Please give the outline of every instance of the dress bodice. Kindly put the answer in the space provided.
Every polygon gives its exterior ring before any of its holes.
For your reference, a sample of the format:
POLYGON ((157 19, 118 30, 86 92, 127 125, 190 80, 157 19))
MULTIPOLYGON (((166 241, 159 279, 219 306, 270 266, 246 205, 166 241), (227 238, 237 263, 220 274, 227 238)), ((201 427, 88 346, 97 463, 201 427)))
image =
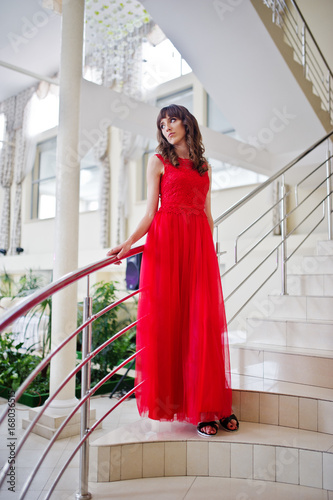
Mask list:
POLYGON ((179 158, 179 166, 175 167, 167 161, 163 160, 162 155, 157 155, 164 165, 164 173, 162 176, 160 188, 161 202, 160 211, 164 212, 181 213, 183 214, 188 213, 199 215, 204 215, 205 202, 209 186, 209 177, 207 171, 202 175, 196 170, 192 168, 193 163, 192 160, 179 158))

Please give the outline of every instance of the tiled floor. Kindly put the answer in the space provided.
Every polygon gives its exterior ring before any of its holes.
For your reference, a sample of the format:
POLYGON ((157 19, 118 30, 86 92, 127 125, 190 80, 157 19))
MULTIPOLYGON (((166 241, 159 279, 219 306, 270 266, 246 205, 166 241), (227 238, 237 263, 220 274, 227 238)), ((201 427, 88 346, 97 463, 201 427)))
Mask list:
POLYGON ((259 500, 263 499, 278 500, 286 499, 299 500, 332 500, 324 491, 314 489, 261 481, 254 481, 210 477, 172 477, 170 478, 155 478, 125 481, 110 484, 102 483, 91 489, 94 498, 99 500, 116 499, 147 500, 204 500, 259 500))
MULTIPOLYGON (((260 481, 255 481, 209 477, 187 477, 154 478, 106 483, 90 483, 89 489, 95 499, 99 500, 114 499, 126 499, 141 500, 158 499, 175 500, 182 499, 191 500, 204 499, 245 500, 267 498, 274 500, 287 498, 308 500, 333 500, 333 494, 317 489, 260 481)), ((78 437, 59 439, 43 464, 25 498, 29 500, 42 500, 61 467, 78 442, 78 437)), ((18 499, 21 488, 48 441, 40 436, 31 435, 17 458, 16 469, 16 493, 6 491, 7 487, 1 492, 1 497, 5 500, 18 499)), ((139 420, 135 400, 129 400, 119 407, 104 421, 103 429, 96 431, 94 435, 94 440, 108 432, 130 423, 139 420)), ((78 483, 78 456, 73 461, 59 482, 52 496, 52 500, 61 500, 74 499, 78 483)), ((97 419, 116 401, 105 397, 97 397, 92 399, 92 407, 96 409, 97 419)), ((1 464, 5 463, 8 457, 7 440, 7 426, 3 425, 0 431, 0 454, 1 464)), ((17 437, 22 436, 21 420, 27 416, 27 407, 17 404, 17 437)), ((0 400, 0 404, 5 404, 6 400, 0 400)))

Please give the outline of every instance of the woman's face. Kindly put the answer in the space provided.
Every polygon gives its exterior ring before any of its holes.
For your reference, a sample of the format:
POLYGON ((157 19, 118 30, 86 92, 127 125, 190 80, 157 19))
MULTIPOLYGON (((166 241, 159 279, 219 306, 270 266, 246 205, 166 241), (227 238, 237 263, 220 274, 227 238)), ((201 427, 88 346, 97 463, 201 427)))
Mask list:
POLYGON ((175 146, 179 146, 182 142, 186 142, 186 130, 182 120, 176 117, 171 117, 167 116, 161 120, 160 125, 161 131, 163 135, 171 145, 175 146))

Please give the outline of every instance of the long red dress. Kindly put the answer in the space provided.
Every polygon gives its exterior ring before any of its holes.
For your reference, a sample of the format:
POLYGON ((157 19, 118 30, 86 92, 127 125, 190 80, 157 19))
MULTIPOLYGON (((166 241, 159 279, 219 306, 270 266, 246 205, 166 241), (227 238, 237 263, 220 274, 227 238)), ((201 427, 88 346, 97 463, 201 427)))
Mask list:
POLYGON ((193 169, 191 160, 179 158, 180 167, 175 167, 158 155, 165 167, 160 186, 161 206, 155 216, 148 233, 142 259, 140 285, 141 291, 138 307, 137 349, 146 348, 137 356, 136 369, 136 383, 145 381, 136 392, 139 414, 157 420, 171 420, 186 421, 196 425, 202 421, 216 420, 230 415, 232 398, 228 338, 220 275, 212 235, 204 207, 209 185, 208 173, 201 175, 193 169))

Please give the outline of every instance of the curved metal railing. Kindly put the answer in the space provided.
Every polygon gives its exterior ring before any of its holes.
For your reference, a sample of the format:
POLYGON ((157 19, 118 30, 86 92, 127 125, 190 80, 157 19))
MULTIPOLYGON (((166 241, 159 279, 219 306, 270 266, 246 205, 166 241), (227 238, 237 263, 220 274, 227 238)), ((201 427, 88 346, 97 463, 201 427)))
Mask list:
MULTIPOLYGON (((46 457, 56 440, 75 414, 81 409, 81 438, 75 449, 58 474, 45 498, 49 499, 61 477, 76 453, 80 450, 80 475, 78 499, 91 498, 88 489, 88 454, 87 449, 89 436, 110 413, 134 392, 143 382, 137 385, 126 394, 105 414, 89 429, 89 401, 91 396, 120 369, 133 360, 140 351, 130 356, 116 367, 94 386, 90 388, 90 376, 89 372, 91 360, 101 351, 120 337, 137 324, 137 320, 131 323, 91 352, 89 348, 91 344, 91 326, 94 321, 109 311, 140 292, 140 290, 135 291, 109 305, 96 314, 91 315, 91 299, 89 295, 89 276, 98 270, 120 261, 115 256, 109 257, 87 266, 77 271, 72 272, 31 295, 15 307, 10 310, 0 318, 0 333, 17 319, 50 296, 84 277, 88 277, 87 295, 85 302, 83 323, 58 346, 44 358, 17 390, 15 394, 0 416, 0 425, 2 424, 22 395, 39 373, 50 363, 51 359, 82 331, 82 360, 66 377, 54 393, 50 396, 41 409, 32 420, 21 439, 15 446, 15 459, 16 459, 30 434, 49 406, 63 388, 78 372, 82 369, 81 384, 81 398, 76 405, 57 430, 39 459, 34 469, 26 480, 20 493, 20 499, 25 498, 31 484, 46 457)), ((11 461, 7 460, 1 471, 0 478, 0 487, 2 486, 11 467, 11 461)), ((138 254, 143 251, 143 245, 130 250, 124 258, 138 254)))

